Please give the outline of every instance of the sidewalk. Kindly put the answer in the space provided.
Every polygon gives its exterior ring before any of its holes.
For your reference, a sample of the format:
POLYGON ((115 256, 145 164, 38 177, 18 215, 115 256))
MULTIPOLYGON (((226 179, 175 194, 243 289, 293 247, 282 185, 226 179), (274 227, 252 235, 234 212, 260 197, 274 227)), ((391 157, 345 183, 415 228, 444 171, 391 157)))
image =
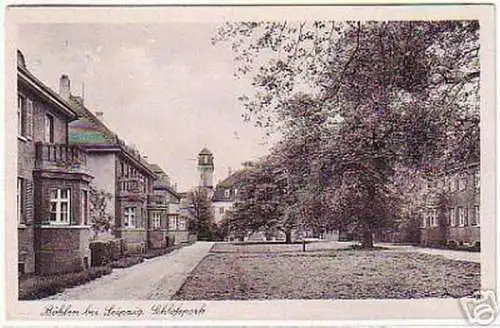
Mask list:
POLYGON ((389 243, 376 243, 377 246, 381 246, 400 251, 407 252, 415 252, 433 255, 440 255, 452 260, 465 261, 471 262, 480 263, 481 253, 479 252, 473 252, 453 250, 418 247, 409 245, 397 245, 389 243))
POLYGON ((61 293, 49 297, 41 300, 169 300, 182 285, 189 274, 208 253, 214 243, 210 242, 196 242, 195 244, 175 250, 171 253, 148 260, 144 262, 125 269, 113 269, 112 273, 97 279, 86 284, 70 288, 61 293))

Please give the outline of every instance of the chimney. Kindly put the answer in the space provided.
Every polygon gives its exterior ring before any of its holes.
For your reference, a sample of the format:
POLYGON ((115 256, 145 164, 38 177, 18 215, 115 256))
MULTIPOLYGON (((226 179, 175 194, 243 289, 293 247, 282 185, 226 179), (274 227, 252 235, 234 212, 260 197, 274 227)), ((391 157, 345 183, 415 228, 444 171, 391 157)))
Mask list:
POLYGON ((18 49, 17 52, 17 65, 19 66, 23 66, 21 67, 26 68, 26 63, 25 58, 22 52, 18 49))
POLYGON ((101 111, 97 111, 99 112, 95 112, 95 116, 102 122, 103 122, 103 112, 101 111))
POLYGON ((232 169, 229 165, 228 170, 228 176, 231 176, 232 174, 232 169))
POLYGON ((63 74, 60 79, 60 96, 64 99, 68 101, 70 97, 70 80, 68 76, 64 74, 63 74))

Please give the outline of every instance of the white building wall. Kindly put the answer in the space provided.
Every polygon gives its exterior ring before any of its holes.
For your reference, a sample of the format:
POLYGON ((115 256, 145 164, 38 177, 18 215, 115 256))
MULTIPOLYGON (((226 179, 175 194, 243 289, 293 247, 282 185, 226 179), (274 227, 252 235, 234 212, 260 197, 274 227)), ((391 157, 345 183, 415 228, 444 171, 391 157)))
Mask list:
POLYGON ((94 178, 91 185, 98 190, 101 190, 111 194, 112 198, 108 202, 107 211, 114 219, 115 213, 116 193, 116 171, 115 154, 87 154, 87 167, 90 173, 94 178))
POLYGON ((214 212, 215 219, 215 223, 218 224, 224 217, 225 212, 232 209, 233 203, 228 201, 221 201, 219 202, 213 202, 214 212), (221 208, 223 209, 223 213, 221 212, 221 208))

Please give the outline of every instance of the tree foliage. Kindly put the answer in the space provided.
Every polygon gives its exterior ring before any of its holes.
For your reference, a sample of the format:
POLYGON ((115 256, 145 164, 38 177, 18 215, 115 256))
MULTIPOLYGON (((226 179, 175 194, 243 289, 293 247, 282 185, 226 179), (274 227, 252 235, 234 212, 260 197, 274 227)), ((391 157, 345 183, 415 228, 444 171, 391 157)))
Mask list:
POLYGON ((113 216, 109 214, 108 209, 108 205, 112 198, 111 194, 102 190, 100 190, 91 185, 89 188, 89 216, 91 225, 96 237, 98 236, 100 232, 107 231, 112 227, 113 220, 113 216))
POLYGON ((243 117, 272 132, 279 131, 284 139, 273 151, 273 158, 287 173, 298 213, 305 223, 353 222, 363 230, 367 248, 372 244, 370 231, 388 224, 400 215, 400 197, 393 185, 396 168, 404 167, 423 174, 435 174, 461 162, 479 161, 479 25, 477 21, 327 21, 305 22, 233 22, 220 27, 213 43, 229 41, 235 54, 237 77, 251 77, 254 93, 239 97, 245 109, 243 117))
POLYGON ((217 228, 212 207, 212 203, 210 198, 210 194, 206 188, 199 187, 188 194, 189 212, 192 219, 188 224, 188 227, 191 232, 197 233, 199 240, 215 240, 217 236, 217 228))

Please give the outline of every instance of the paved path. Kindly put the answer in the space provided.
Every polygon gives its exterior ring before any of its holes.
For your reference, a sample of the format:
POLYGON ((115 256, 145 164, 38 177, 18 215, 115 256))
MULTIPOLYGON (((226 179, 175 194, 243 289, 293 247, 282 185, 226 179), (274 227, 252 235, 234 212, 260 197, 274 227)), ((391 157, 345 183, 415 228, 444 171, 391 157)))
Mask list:
POLYGON ((376 243, 377 246, 381 246, 400 251, 405 252, 417 252, 426 254, 437 255, 441 255, 451 260, 466 261, 480 263, 480 252, 474 252, 451 250, 430 248, 418 247, 407 245, 401 245, 386 243, 376 243))
POLYGON ((42 300, 169 300, 182 285, 190 273, 209 251, 213 244, 210 242, 196 242, 195 244, 175 250, 171 253, 148 260, 144 262, 125 269, 113 269, 112 273, 83 285, 67 289, 63 292, 44 299, 42 300))

